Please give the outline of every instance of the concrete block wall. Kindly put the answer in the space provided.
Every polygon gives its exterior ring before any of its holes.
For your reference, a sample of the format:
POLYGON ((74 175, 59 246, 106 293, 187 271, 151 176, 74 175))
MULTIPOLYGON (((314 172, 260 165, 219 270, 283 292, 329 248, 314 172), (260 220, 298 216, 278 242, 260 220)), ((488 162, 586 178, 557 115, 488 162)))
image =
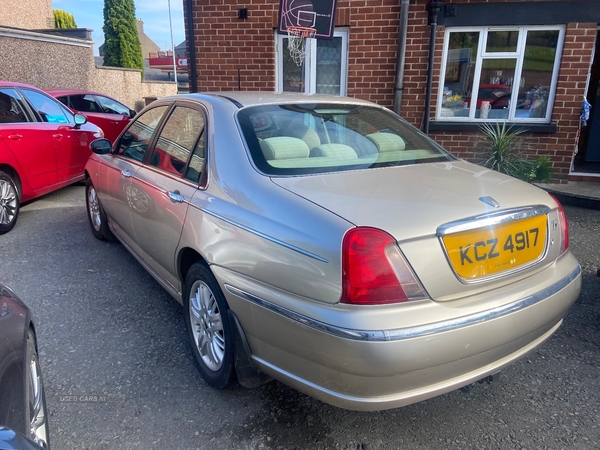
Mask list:
POLYGON ((60 88, 91 90, 107 94, 138 111, 144 106, 146 97, 160 97, 177 94, 177 88, 174 82, 142 82, 140 70, 104 67, 96 67, 94 63, 92 41, 45 35, 37 32, 4 28, 0 27, 0 80, 20 82, 30 84, 43 89, 60 88))
POLYGON ((52 0, 0 0, 0 26, 7 26, 26 29, 47 29, 54 28, 54 20, 53 15, 52 0))

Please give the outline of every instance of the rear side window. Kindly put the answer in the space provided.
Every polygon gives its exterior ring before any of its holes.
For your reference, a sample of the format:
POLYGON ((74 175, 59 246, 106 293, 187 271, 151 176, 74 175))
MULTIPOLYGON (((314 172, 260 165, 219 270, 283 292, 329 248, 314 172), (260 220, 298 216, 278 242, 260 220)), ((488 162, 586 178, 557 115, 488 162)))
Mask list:
MULTIPOLYGON (((170 115, 159 135, 149 165, 179 176, 184 176, 192 181, 198 181, 198 177, 201 170, 203 161, 198 160, 198 157, 192 158, 188 168, 188 163, 191 154, 197 155, 198 152, 194 151, 204 130, 205 123, 204 114, 198 110, 183 106, 177 106, 170 115)), ((203 144, 201 154, 203 159, 203 144)))
POLYGON ((120 115, 129 116, 130 112, 129 108, 122 104, 112 99, 102 96, 96 95, 96 98, 100 104, 102 112, 109 114, 116 114, 120 115))
POLYGON ((84 112, 101 112, 99 106, 96 102, 93 95, 87 94, 86 95, 82 94, 83 95, 71 95, 67 97, 61 97, 59 100, 68 106, 77 111, 84 112))
POLYGON ((151 109, 139 115, 123 135, 120 140, 117 149, 117 154, 127 158, 130 158, 141 162, 143 159, 153 135, 161 119, 169 106, 160 106, 151 109))
POLYGON ((270 105, 246 108, 239 111, 238 119, 253 160, 258 169, 269 175, 296 175, 347 170, 353 170, 454 160, 452 156, 424 134, 397 116, 382 108, 352 104, 306 104, 270 105))

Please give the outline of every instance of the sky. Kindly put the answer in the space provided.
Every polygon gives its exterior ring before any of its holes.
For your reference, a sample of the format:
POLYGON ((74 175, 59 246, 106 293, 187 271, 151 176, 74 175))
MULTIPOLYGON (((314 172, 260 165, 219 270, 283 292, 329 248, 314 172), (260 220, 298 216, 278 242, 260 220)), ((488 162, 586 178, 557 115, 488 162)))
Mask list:
MULTIPOLYGON (((144 26, 144 33, 163 50, 171 50, 171 37, 169 17, 169 1, 170 3, 173 40, 175 46, 184 41, 185 37, 183 14, 183 0, 136 0, 135 5, 136 18, 142 19, 144 26)), ((61 9, 73 15, 78 28, 88 28, 93 30, 92 37, 94 44, 94 55, 98 56, 98 47, 104 43, 104 34, 102 30, 104 20, 103 16, 104 0, 52 0, 53 9, 61 9)))

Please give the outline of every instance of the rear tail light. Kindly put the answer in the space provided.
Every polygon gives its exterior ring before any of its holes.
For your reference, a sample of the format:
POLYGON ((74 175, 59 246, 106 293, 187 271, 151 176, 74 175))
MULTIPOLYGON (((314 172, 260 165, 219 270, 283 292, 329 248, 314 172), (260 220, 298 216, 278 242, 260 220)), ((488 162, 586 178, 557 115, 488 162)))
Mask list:
POLYGON ((551 196, 558 206, 558 211, 560 232, 561 236, 560 250, 560 254, 562 254, 568 250, 569 246, 569 233, 568 224, 564 210, 561 204, 555 196, 551 196))
POLYGON ((342 283, 343 287, 341 302, 351 304, 367 305, 397 303, 426 298, 425 292, 411 270, 393 238, 388 234, 378 229, 372 228, 360 227, 349 230, 344 237, 342 245, 342 283))

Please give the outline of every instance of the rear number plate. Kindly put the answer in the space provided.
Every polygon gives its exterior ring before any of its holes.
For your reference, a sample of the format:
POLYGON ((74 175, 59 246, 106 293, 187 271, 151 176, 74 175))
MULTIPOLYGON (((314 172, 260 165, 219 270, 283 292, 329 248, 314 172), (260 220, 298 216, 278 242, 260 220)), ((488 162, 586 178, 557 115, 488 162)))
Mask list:
POLYGON ((442 237, 451 265, 458 276, 466 280, 472 280, 525 266, 538 260, 543 256, 547 237, 546 215, 539 215, 533 217, 446 235, 442 237))

